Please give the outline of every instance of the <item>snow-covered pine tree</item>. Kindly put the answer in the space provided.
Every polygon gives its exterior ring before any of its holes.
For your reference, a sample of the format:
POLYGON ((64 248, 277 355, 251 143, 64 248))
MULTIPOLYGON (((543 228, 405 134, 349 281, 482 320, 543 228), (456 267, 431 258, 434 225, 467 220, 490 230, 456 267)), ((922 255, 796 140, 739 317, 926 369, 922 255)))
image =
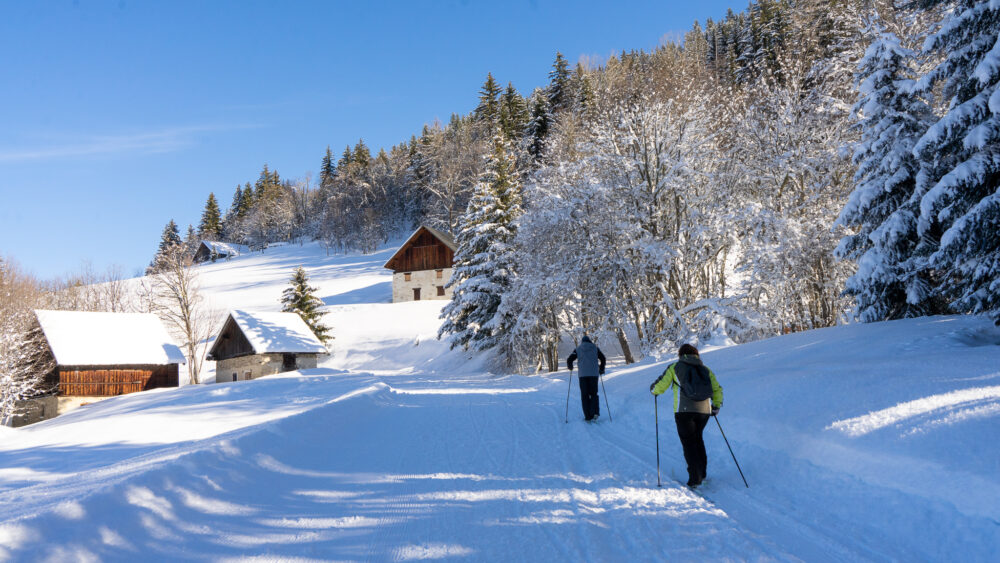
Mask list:
POLYGON ((199 247, 201 240, 193 225, 189 225, 185 238, 183 242, 184 249, 188 256, 193 257, 199 247))
POLYGON ((500 103, 501 89, 491 73, 488 73, 487 77, 479 93, 479 104, 475 110, 475 117, 478 122, 486 124, 488 131, 492 132, 492 128, 495 127, 499 119, 500 111, 500 103))
POLYGON ((856 78, 859 97, 854 109, 862 135, 852 157, 856 166, 855 187, 836 223, 855 228, 855 233, 844 237, 835 251, 837 257, 857 261, 858 271, 847 280, 845 292, 856 298, 856 315, 863 323, 924 315, 934 311, 926 299, 927 291, 925 280, 913 268, 913 254, 919 240, 917 232, 918 199, 914 197, 916 178, 919 168, 912 151, 917 139, 925 132, 933 116, 928 105, 912 92, 912 62, 916 54, 902 47, 896 35, 875 27, 876 37, 859 63, 856 78))
POLYGON ((166 251, 175 245, 183 243, 179 233, 179 229, 175 221, 172 218, 165 227, 161 236, 161 241, 158 250, 160 252, 166 251))
POLYGON ((561 53, 557 52, 556 57, 552 69, 549 74, 550 83, 547 89, 548 102, 552 112, 556 113, 569 107, 571 101, 569 98, 570 76, 568 63, 561 53))
POLYGON ((177 224, 172 218, 165 227, 161 235, 161 240, 156 254, 146 270, 146 274, 155 273, 159 267, 158 265, 162 258, 171 251, 175 246, 183 244, 177 224))
POLYGON ((453 299, 443 309, 441 318, 445 319, 438 336, 450 335, 451 346, 483 350, 495 346, 498 336, 507 329, 506 320, 497 316, 498 308, 514 274, 513 252, 511 245, 516 231, 515 220, 521 213, 522 190, 511 149, 501 135, 496 134, 485 172, 476 186, 456 238, 458 249, 449 286, 453 288, 453 299))
POLYGON ((321 191, 326 190, 336 177, 336 167, 334 163, 331 149, 329 145, 328 145, 321 163, 319 178, 319 186, 321 191))
POLYGON ((517 92, 512 83, 508 83, 506 90, 500 95, 499 120, 499 126, 506 139, 512 143, 519 142, 524 132, 529 119, 528 111, 524 98, 517 92))
POLYGON ((216 199, 214 193, 210 193, 204 209, 198 231, 199 237, 203 240, 217 240, 221 237, 222 231, 221 213, 216 199))
POLYGON ((529 99, 530 107, 530 118, 525 132, 527 147, 527 151, 536 165, 540 164, 542 158, 545 152, 546 140, 548 136, 552 118, 547 98, 543 90, 537 88, 529 99))
MULTIPOLYGON (((926 172, 918 181, 918 189, 923 195, 920 204, 919 233, 927 239, 939 241, 929 258, 929 264, 944 274, 938 291, 950 300, 954 310, 972 313, 988 313, 1000 325, 1000 87, 1000 0, 958 0, 945 12, 939 28, 927 38, 923 47, 926 54, 944 58, 940 63, 918 81, 918 88, 927 93, 939 87, 948 107, 946 114, 931 127, 913 148, 926 172)), ((943 0, 935 0, 926 4, 941 4, 943 0)))
POLYGON ((319 310, 324 304, 315 294, 316 288, 309 285, 307 274, 302 266, 298 267, 290 280, 290 287, 285 289, 281 300, 283 312, 295 312, 303 319, 317 337, 325 343, 331 338, 329 335, 330 327, 325 326, 322 321, 324 313, 319 310))

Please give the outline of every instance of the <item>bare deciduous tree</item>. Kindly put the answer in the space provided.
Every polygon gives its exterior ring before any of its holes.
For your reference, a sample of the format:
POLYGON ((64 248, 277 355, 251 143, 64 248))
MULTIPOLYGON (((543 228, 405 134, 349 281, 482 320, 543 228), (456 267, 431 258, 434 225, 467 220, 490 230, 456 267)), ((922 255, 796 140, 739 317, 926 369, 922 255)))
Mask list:
POLYGON ((182 244, 177 246, 162 254, 158 262, 158 272, 152 276, 152 287, 155 299, 155 312, 166 324, 168 329, 179 341, 187 359, 187 366, 190 384, 200 383, 200 373, 208 340, 211 334, 213 317, 205 306, 204 299, 200 292, 197 270, 192 267, 192 259, 184 250, 182 244))

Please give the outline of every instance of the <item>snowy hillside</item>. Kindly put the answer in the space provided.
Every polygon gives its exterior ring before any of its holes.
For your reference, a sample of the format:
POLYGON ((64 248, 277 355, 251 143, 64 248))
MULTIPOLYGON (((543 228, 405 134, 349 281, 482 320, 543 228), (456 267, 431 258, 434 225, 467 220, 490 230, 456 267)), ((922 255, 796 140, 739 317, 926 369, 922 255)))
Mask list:
POLYGON ((726 390, 720 421, 749 483, 746 489, 714 421, 706 431, 709 481, 694 493, 678 482, 685 466, 667 401, 659 402, 659 440, 663 487, 657 488, 654 402, 647 388, 667 363, 649 360, 627 367, 613 357, 599 424, 583 423, 575 381, 565 424, 567 372, 530 377, 486 374, 483 362, 435 340, 441 301, 390 305, 390 273, 379 268, 392 249, 370 256, 328 257, 316 246, 290 246, 199 267, 214 308, 278 309, 278 298, 294 268, 303 265, 330 311, 326 322, 334 327, 334 353, 320 368, 251 381, 162 389, 103 401, 25 429, 0 429, 0 560, 409 560, 651 561, 660 560, 994 560, 1000 539, 1000 331, 984 318, 939 317, 811 331, 703 353, 726 390))

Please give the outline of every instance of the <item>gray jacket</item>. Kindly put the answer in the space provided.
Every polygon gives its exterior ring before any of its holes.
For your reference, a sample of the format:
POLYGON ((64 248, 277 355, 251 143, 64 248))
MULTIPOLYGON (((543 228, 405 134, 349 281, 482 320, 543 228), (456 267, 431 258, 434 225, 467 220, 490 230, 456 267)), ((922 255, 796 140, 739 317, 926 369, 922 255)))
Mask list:
POLYGON ((567 359, 567 365, 570 370, 573 370, 574 362, 578 361, 579 373, 579 377, 597 377, 605 372, 606 358, 597 346, 592 342, 588 336, 584 336, 580 344, 567 359))

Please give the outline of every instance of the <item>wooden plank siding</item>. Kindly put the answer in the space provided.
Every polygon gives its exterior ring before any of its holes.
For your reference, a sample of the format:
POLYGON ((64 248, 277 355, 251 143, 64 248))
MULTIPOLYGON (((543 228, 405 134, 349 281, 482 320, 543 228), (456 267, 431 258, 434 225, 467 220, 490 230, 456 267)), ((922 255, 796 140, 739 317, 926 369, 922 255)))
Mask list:
POLYGON ((218 336, 217 343, 213 346, 211 359, 217 361, 243 356, 256 354, 253 347, 242 331, 230 315, 218 336))
POLYGON ((177 387, 179 383, 178 364, 170 364, 161 366, 58 366, 53 375, 58 386, 58 394, 65 396, 113 396, 162 387, 177 387))
POLYGON ((392 261, 388 266, 396 272, 403 272, 452 268, 455 253, 436 237, 425 229, 415 236, 409 243, 392 261))

